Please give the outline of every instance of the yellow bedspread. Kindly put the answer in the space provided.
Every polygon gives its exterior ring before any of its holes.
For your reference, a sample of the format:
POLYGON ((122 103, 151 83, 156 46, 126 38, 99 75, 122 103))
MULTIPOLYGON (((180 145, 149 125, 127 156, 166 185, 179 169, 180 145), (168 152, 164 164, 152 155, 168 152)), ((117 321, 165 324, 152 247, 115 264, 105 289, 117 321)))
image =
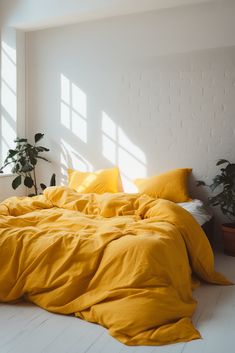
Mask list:
POLYGON ((118 193, 120 194, 79 194, 65 187, 46 188, 43 195, 32 198, 11 198, 0 204, 0 302, 9 302, 24 298, 50 311, 65 314, 74 314, 80 318, 106 326, 111 335, 127 345, 158 345, 200 338, 200 333, 192 326, 191 319, 197 303, 192 296, 192 271, 201 279, 207 282, 218 284, 230 284, 223 276, 214 272, 213 254, 207 239, 200 227, 191 215, 182 208, 169 201, 151 198, 145 195, 118 193))

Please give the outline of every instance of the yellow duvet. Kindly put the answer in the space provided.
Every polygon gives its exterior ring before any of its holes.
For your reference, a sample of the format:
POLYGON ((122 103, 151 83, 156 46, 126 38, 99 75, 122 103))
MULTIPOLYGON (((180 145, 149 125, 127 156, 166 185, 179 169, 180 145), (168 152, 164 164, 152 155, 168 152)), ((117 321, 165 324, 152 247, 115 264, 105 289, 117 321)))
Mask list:
POLYGON ((53 187, 45 190, 43 195, 32 198, 11 198, 0 204, 0 302, 10 302, 22 298, 53 312, 65 314, 74 314, 78 317, 105 326, 111 335, 127 345, 158 345, 200 338, 199 332, 192 326, 191 319, 196 307, 196 302, 192 296, 192 271, 199 278, 207 282, 217 284, 230 284, 225 278, 214 271, 213 254, 207 239, 200 227, 191 215, 182 208, 169 201, 151 198, 145 195, 120 193, 116 194, 79 194, 67 187, 53 187))

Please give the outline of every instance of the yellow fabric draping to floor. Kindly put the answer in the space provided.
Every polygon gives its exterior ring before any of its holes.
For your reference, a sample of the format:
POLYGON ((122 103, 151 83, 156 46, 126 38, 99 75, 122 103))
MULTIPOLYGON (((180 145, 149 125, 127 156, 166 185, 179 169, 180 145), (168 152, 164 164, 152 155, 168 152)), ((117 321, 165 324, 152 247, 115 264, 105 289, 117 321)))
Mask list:
POLYGON ((145 195, 120 193, 116 194, 79 194, 66 187, 53 187, 45 190, 43 195, 30 198, 10 198, 0 204, 0 302, 11 302, 21 298, 32 302, 50 311, 65 314, 74 314, 83 319, 105 326, 113 337, 128 345, 160 345, 199 338, 200 334, 192 324, 191 319, 196 307, 196 302, 192 296, 192 272, 204 281, 216 284, 230 284, 225 278, 214 271, 214 259, 210 245, 201 228, 190 214, 182 208, 172 202, 160 199, 155 199, 145 195))

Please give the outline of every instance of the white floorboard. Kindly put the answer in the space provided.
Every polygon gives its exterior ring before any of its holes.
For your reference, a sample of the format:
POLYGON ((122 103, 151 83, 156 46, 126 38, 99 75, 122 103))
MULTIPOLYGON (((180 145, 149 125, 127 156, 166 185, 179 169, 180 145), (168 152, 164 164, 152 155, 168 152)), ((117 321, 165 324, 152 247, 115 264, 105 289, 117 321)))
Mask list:
MULTIPOLYGON (((231 352, 235 346, 235 286, 223 286, 203 285, 194 291, 194 296, 198 301, 198 306, 193 319, 195 325, 201 333, 202 339, 186 343, 182 343, 158 347, 129 347, 122 344, 111 337, 104 328, 98 325, 91 324, 74 317, 52 314, 35 306, 30 304, 20 303, 12 305, 6 304, 0 304, 0 353, 200 353, 212 353, 231 352)), ((216 254, 216 265, 217 269, 227 275, 227 277, 235 282, 235 258, 220 254, 216 254)))

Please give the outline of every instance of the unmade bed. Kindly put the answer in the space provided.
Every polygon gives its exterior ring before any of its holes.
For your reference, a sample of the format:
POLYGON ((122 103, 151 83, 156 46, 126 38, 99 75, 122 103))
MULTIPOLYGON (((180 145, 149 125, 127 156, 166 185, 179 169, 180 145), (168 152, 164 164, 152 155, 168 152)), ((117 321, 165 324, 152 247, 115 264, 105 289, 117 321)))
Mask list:
POLYGON ((29 301, 49 311, 64 314, 73 314, 82 319, 105 326, 111 335, 126 345, 158 345, 190 340, 200 338, 200 334, 192 324, 191 319, 197 305, 192 295, 193 288, 199 284, 199 280, 214 284, 226 285, 231 283, 214 270, 214 258, 209 242, 200 226, 191 214, 175 203, 166 200, 152 198, 146 195, 118 193, 114 194, 80 194, 66 187, 47 188, 43 195, 32 198, 11 198, 0 204, 0 301, 4 303, 22 300, 29 301))

